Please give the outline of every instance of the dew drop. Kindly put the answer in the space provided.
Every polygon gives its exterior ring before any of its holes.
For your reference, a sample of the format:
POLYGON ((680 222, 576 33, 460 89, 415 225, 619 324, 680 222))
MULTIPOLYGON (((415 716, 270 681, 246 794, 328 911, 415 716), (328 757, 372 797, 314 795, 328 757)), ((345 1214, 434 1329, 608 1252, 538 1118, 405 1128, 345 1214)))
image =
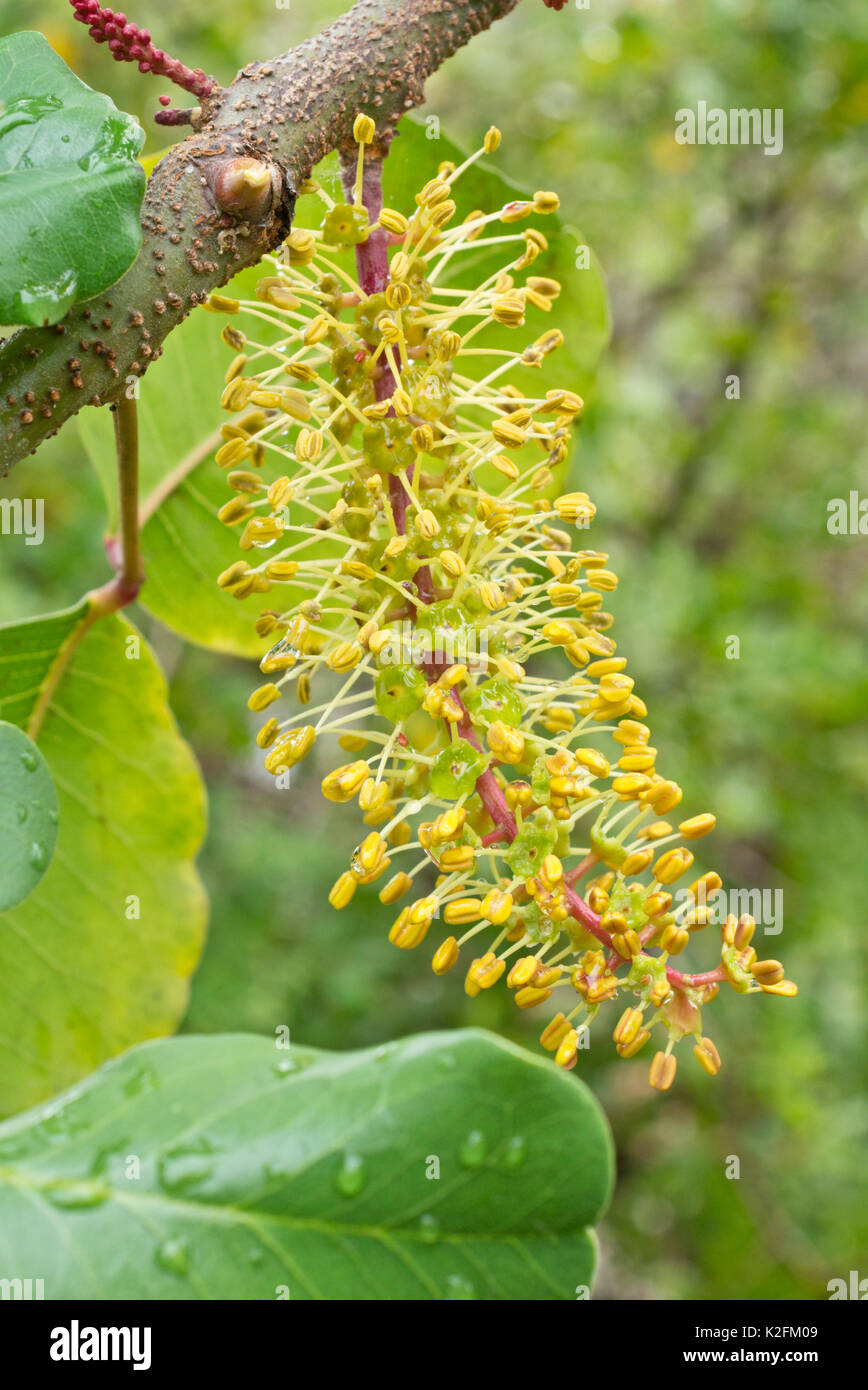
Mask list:
POLYGON ((48 861, 47 853, 44 846, 37 842, 32 842, 28 857, 29 863, 31 867, 37 870, 41 870, 45 868, 48 861))
POLYGON ((465 1167, 476 1168, 482 1166, 487 1156, 487 1144, 484 1136, 480 1130, 474 1130, 468 1135, 459 1152, 460 1161, 465 1167))
POLYGON ((15 812, 17 824, 21 825, 25 823, 29 815, 28 807, 22 803, 17 803, 15 812))
POLYGON ((476 1298, 476 1291, 474 1285, 462 1275, 454 1274, 447 1277, 445 1296, 447 1300, 472 1300, 476 1298))
POLYGON ((214 1176, 216 1164, 213 1155, 213 1146, 204 1138, 191 1145, 181 1146, 162 1155, 158 1162, 158 1178, 163 1189, 172 1194, 183 1192, 202 1185, 214 1176))
POLYGON ((424 1213, 420 1218, 419 1225, 420 1239, 427 1244, 432 1244, 436 1242, 440 1233, 440 1227, 436 1218, 430 1213, 424 1213))
POLYGON ((80 1209, 93 1208, 101 1205, 110 1197, 110 1189, 102 1183, 83 1180, 79 1181, 61 1182, 55 1185, 50 1185, 43 1189, 47 1199, 52 1205, 66 1209, 80 1209))
POLYGON ((512 1136, 506 1146, 502 1161, 504 1166, 510 1168, 517 1168, 523 1164, 527 1155, 527 1148, 526 1141, 523 1136, 512 1136))
POLYGON ((141 1095, 146 1094, 155 1088, 157 1079, 156 1074, 151 1068, 144 1067, 137 1070, 125 1082, 123 1088, 124 1093, 127 1098, 134 1098, 141 1095))
POLYGON ((155 1260, 158 1265, 169 1272, 184 1277, 189 1271, 189 1258, 187 1242, 180 1238, 165 1240, 155 1252, 155 1260))
POLYGON ((365 1185, 367 1178, 364 1166, 364 1161, 361 1155, 348 1151, 344 1155, 342 1166, 335 1179, 335 1184, 339 1192, 346 1197, 352 1197, 358 1195, 365 1185))
POLYGON ((21 762, 27 771, 35 771, 38 766, 38 756, 33 750, 27 749, 21 752, 20 757, 21 762))
POLYGON ((295 1061, 288 1058, 284 1058, 273 1064, 272 1070, 275 1075, 282 1078, 294 1072, 297 1068, 295 1061))

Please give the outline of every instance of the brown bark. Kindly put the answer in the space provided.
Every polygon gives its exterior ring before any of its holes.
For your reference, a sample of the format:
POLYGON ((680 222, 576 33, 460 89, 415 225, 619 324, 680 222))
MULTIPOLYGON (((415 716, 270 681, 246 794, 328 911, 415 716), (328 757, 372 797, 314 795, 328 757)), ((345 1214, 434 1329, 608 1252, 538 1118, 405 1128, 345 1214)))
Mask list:
POLYGON ((359 111, 371 115, 381 135, 387 135, 403 112, 424 100, 424 80, 452 53, 516 6, 519 0, 358 0, 351 10, 315 37, 282 56, 245 67, 230 86, 204 99, 195 118, 194 133, 167 153, 149 180, 142 209, 143 244, 137 259, 123 277, 105 293, 74 307, 62 322, 51 327, 22 329, 0 347, 0 466, 4 472, 57 430, 84 405, 116 401, 159 355, 166 335, 213 290, 282 242, 291 225, 296 189, 325 154, 352 141, 352 122, 359 111), (270 175, 259 187, 239 188, 238 167, 251 168, 250 160, 260 161, 270 175))

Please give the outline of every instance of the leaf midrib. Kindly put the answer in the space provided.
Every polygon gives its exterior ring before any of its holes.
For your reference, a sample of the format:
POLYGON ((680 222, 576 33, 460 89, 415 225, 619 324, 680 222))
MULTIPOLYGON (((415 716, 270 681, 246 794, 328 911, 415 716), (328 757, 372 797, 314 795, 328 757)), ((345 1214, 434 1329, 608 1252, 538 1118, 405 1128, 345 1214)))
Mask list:
MULTIPOLYGON (((303 1217, 279 1213, 258 1213, 227 1203, 196 1202, 155 1193, 140 1194, 109 1187, 105 1202, 91 1208, 70 1208, 66 1210, 97 1210, 113 1202, 122 1209, 162 1210, 206 1222, 213 1218, 215 1224, 235 1223, 246 1226, 272 1226, 333 1236, 355 1237, 384 1241, 392 1237, 428 1247, 438 1244, 460 1244, 464 1242, 523 1242, 536 1239, 558 1241, 587 1235, 592 1228, 587 1225, 560 1230, 479 1232, 416 1231, 409 1227, 330 1222, 321 1218, 303 1217)), ((48 1190, 81 1189, 83 1180, 67 1179, 36 1180, 14 1168, 0 1168, 0 1182, 38 1196, 56 1216, 57 1210, 45 1195, 48 1190)))

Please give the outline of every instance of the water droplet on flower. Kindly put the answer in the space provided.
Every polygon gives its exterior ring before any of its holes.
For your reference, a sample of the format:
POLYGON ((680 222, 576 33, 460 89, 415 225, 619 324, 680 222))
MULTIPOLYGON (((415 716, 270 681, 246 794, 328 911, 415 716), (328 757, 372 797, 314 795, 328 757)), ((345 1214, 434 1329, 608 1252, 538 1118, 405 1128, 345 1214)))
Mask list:
POLYGON ((480 1130, 474 1130, 468 1135, 459 1152, 460 1161, 464 1166, 472 1168, 480 1167, 485 1161, 487 1154, 487 1144, 484 1136, 480 1130))
POLYGON ((338 1173, 334 1183, 341 1194, 348 1197, 357 1196, 362 1190, 368 1178, 364 1168, 364 1161, 361 1155, 348 1151, 344 1155, 342 1167, 338 1173))

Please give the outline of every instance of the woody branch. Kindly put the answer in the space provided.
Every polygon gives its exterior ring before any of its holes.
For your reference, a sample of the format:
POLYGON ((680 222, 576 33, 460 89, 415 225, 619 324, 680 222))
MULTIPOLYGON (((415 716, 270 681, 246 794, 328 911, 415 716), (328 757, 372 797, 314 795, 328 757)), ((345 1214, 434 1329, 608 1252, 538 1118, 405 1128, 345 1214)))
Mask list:
POLYGON ((0 462, 4 472, 60 428, 82 406, 120 400, 130 377, 140 377, 159 355, 165 338, 211 291, 279 245, 290 229, 297 188, 329 150, 350 144, 354 116, 361 110, 373 116, 380 136, 388 136, 401 114, 424 100, 424 81, 447 57, 516 6, 519 0, 358 0, 351 10, 315 37, 283 55, 244 67, 229 87, 207 90, 207 82, 199 82, 201 104, 190 113, 193 133, 162 158, 147 185, 142 211, 143 243, 137 259, 123 277, 106 292, 74 307, 59 325, 19 330, 0 347, 0 462))

